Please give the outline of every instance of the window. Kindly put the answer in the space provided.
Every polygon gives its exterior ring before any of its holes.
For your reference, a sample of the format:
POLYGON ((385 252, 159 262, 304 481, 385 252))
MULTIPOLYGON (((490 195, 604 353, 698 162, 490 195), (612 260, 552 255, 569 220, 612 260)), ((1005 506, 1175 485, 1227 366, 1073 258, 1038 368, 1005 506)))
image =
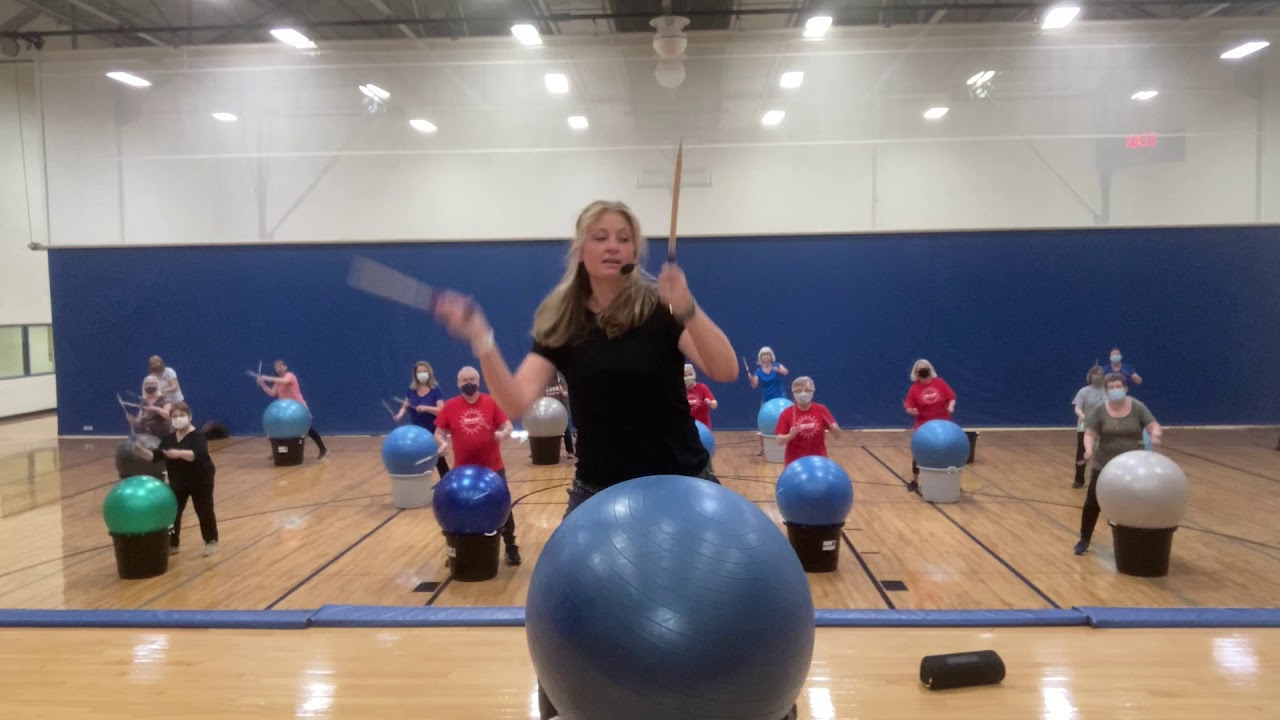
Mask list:
POLYGON ((52 329, 50 325, 18 326, 0 326, 0 379, 14 378, 27 376, 51 374, 55 372, 52 329))

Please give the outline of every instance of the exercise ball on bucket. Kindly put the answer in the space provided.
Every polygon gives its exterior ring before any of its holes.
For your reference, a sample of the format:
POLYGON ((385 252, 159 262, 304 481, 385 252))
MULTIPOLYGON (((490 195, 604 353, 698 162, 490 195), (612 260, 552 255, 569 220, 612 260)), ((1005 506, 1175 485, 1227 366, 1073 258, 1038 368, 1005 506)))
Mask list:
POLYGON ((473 465, 464 465, 453 469, 442 478, 435 488, 432 503, 435 516, 445 536, 448 549, 450 571, 453 578, 460 581, 481 581, 491 579, 498 574, 499 540, 498 531, 505 523, 511 511, 511 497, 507 483, 499 474, 489 468, 473 465))
POLYGON ((400 508, 414 508, 423 507, 431 503, 432 491, 431 475, 438 455, 438 445, 432 433, 425 428, 415 425, 405 425, 396 428, 384 440, 381 451, 384 466, 391 478, 393 506, 400 508))
POLYGON ((777 481, 775 493, 778 508, 786 527, 789 540, 806 572, 819 573, 836 571, 838 564, 840 536, 854 500, 853 486, 847 473, 834 461, 822 456, 807 456, 795 460, 786 466, 777 481))
POLYGON ((778 442, 776 436, 777 423, 783 411, 795 403, 784 398, 774 398, 762 404, 757 415, 757 429, 763 437, 763 451, 766 461, 772 463, 783 463, 785 459, 785 445, 778 442))
POLYGON ((119 481, 109 492, 103 502, 103 517, 114 546, 118 575, 123 579, 140 579, 163 575, 168 569, 170 530, 175 521, 177 512, 177 499, 169 486, 152 476, 133 476, 119 481))
POLYGON ((271 443, 273 451, 272 456, 277 466, 293 466, 303 464, 303 443, 312 426, 312 418, 307 406, 294 400, 286 399, 277 399, 269 404, 262 415, 264 432, 271 443))
POLYGON ((711 429, 701 421, 695 420, 699 435, 700 441, 711 457, 714 458, 716 448, 714 435, 711 429))
POLYGON ((165 466, 163 462, 155 462, 148 458, 141 457, 139 453, 143 451, 155 450, 160 446, 160 440, 154 436, 146 434, 137 434, 133 440, 125 440, 117 446, 115 456, 115 464, 118 479, 123 479, 135 476, 149 476, 159 478, 163 477, 165 473, 165 466))
POLYGON ((702 479, 667 475, 633 479, 602 490, 568 515, 548 540, 532 573, 526 606, 526 636, 539 684, 562 718, 648 720, 677 717, 686 720, 781 720, 789 715, 808 673, 815 639, 814 609, 806 576, 792 549, 771 519, 738 493, 702 479))
POLYGON ((560 401, 551 397, 542 397, 537 400, 522 418, 523 429, 528 433, 531 451, 531 460, 534 465, 554 465, 560 462, 560 441, 567 429, 569 420, 568 412, 560 401))
POLYGON ((953 503, 959 501, 961 493, 961 474, 971 453, 971 446, 968 434, 957 424, 948 420, 936 419, 924 423, 914 431, 911 441, 912 456, 920 471, 919 487, 922 498, 931 502, 953 503))
POLYGON ((1099 506, 1109 519, 1112 530, 1117 572, 1142 577, 1161 577, 1168 574, 1173 535, 1186 512, 1189 500, 1189 482, 1184 472, 1174 461, 1159 453, 1143 450, 1134 450, 1119 455, 1106 464, 1099 475, 1096 491, 1099 506))

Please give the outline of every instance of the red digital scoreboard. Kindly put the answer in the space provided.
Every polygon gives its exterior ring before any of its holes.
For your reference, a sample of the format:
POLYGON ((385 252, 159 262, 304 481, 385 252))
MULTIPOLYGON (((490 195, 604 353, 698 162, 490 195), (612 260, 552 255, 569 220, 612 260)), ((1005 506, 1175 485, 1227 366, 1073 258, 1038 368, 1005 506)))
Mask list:
POLYGON ((1158 146, 1158 135, 1155 133, 1147 133, 1143 134, 1126 135, 1125 144, 1126 149, 1134 149, 1153 148, 1158 146))

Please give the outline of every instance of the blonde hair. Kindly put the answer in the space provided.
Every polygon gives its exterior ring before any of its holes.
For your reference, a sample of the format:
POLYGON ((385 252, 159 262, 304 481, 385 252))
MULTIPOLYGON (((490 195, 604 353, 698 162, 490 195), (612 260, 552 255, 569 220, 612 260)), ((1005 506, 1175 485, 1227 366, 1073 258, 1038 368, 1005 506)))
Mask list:
POLYGON ((763 362, 762 358, 767 353, 770 357, 770 363, 776 363, 776 355, 770 346, 764 346, 757 352, 757 362, 763 362))
POLYGON ((794 379, 791 384, 793 392, 797 386, 807 387, 812 392, 816 392, 816 387, 812 378, 808 376, 801 376, 794 379))
POLYGON ((426 387, 430 390, 438 386, 436 374, 430 363, 425 361, 417 361, 413 367, 410 389, 416 390, 420 388, 420 384, 416 378, 418 367, 425 367, 429 375, 426 387))
POLYGON ((588 330, 587 305, 591 295, 590 283, 581 259, 583 247, 590 229, 601 217, 610 212, 620 215, 628 225, 636 251, 635 262, 637 266, 619 294, 598 316, 599 324, 609 338, 619 337, 646 321, 659 305, 657 287, 651 276, 639 268, 647 253, 647 242, 631 209, 622 202, 594 201, 581 212, 576 223, 575 235, 569 246, 564 274, 560 281, 543 300, 535 312, 532 334, 537 342, 550 347, 561 347, 585 338, 588 330))
POLYGON ((920 368, 927 367, 930 371, 930 376, 937 377, 937 373, 931 362, 926 359, 920 358, 913 365, 909 378, 911 382, 915 382, 919 380, 917 373, 920 368))

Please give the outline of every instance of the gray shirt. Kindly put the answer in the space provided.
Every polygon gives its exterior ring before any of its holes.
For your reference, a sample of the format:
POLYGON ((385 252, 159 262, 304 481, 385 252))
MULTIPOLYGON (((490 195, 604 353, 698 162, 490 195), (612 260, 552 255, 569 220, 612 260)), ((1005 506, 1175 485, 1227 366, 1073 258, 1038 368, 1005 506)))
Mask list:
POLYGON ((1130 413, 1122 417, 1112 417, 1105 405, 1097 407, 1088 417, 1085 424, 1087 428, 1099 436, 1093 458, 1093 468, 1101 468, 1117 456, 1126 452, 1144 449, 1143 430, 1156 420, 1144 403, 1132 397, 1130 413))
MULTIPOLYGON (((1077 392, 1072 402, 1073 406, 1079 405, 1086 421, 1095 409, 1101 406, 1106 400, 1106 394, 1104 389, 1095 387, 1091 385, 1086 385, 1077 392)), ((1079 429, 1082 433, 1085 428, 1085 421, 1080 421, 1079 425, 1079 429)))

